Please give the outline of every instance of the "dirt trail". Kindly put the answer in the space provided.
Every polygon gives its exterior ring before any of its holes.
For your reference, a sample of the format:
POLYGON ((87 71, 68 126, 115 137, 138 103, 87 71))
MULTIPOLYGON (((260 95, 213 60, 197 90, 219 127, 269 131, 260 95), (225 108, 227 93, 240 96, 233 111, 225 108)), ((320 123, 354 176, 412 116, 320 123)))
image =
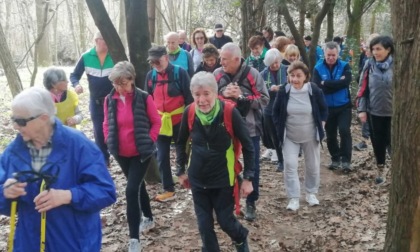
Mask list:
MULTIPOLYGON (((353 166, 356 170, 349 175, 329 171, 326 167, 329 161, 325 143, 321 155, 321 185, 319 194, 320 206, 308 207, 304 199, 304 193, 302 189, 301 208, 296 214, 286 210, 287 200, 283 183, 283 174, 275 171, 275 165, 268 162, 261 163, 261 178, 260 199, 257 204, 258 217, 256 221, 250 223, 239 217, 240 221, 250 230, 249 241, 252 251, 381 251, 385 240, 386 218, 388 207, 388 183, 382 187, 378 187, 373 184, 374 177, 372 151, 371 146, 366 152, 353 152, 353 166)), ((152 202, 152 208, 157 226, 147 234, 141 237, 143 251, 201 251, 201 242, 198 231, 191 196, 188 191, 177 186, 177 200, 165 203, 152 202)), ((118 194, 117 203, 102 212, 103 232, 103 252, 127 251, 128 231, 125 214, 125 201, 124 197, 125 178, 114 160, 111 172, 117 186, 118 194)), ((10 124, 10 94, 4 92, 1 98, 0 113, 1 140, 5 146, 15 135, 10 124)), ((92 126, 89 118, 88 103, 88 94, 84 93, 79 97, 81 109, 85 116, 81 129, 89 138, 93 139, 92 126)), ((8 232, 8 217, 0 216, 0 251, 6 251, 8 232)), ((234 251, 230 239, 215 225, 222 251, 234 251)), ((161 185, 148 185, 148 190, 151 197, 157 194, 161 185)), ((360 129, 354 124, 352 128, 355 143, 359 141, 360 129)), ((3 76, 0 80, 0 87, 6 88, 3 76)), ((300 176, 302 183, 303 173, 300 167, 300 176)), ((38 80, 39 86, 43 82, 38 80)), ((70 72, 71 68, 65 70, 70 72)), ((302 160, 300 166, 304 165, 302 160)))

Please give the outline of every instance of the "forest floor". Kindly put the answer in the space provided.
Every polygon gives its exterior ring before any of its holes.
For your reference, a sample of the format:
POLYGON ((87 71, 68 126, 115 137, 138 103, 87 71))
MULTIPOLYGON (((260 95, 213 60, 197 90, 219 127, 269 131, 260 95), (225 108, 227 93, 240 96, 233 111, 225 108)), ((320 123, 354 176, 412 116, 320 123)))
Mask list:
MULTIPOLYGON (((302 185, 301 208, 296 213, 286 210, 287 201, 283 180, 283 174, 275 171, 276 165, 266 161, 261 163, 260 186, 260 198, 257 204, 257 219, 253 222, 248 222, 238 215, 238 220, 249 229, 249 242, 251 251, 381 251, 385 242, 386 222, 388 207, 389 174, 384 186, 379 187, 374 184, 375 170, 373 154, 370 142, 367 150, 361 152, 353 151, 353 173, 345 174, 339 171, 331 171, 327 169, 330 160, 325 142, 321 152, 321 177, 319 194, 320 206, 309 207, 305 201, 305 193, 302 185)), ((177 185, 177 199, 163 203, 151 201, 156 227, 140 237, 144 251, 201 251, 201 241, 198 230, 190 192, 177 185)), ((116 203, 102 211, 103 235, 102 252, 127 251, 128 229, 125 213, 125 187, 126 181, 117 163, 113 161, 110 171, 117 187, 118 198, 116 203)), ((16 134, 10 121, 10 106, 11 96, 4 76, 0 76, 0 88, 4 91, 0 95, 0 153, 16 134)), ((85 117, 80 128, 89 138, 93 139, 92 125, 90 121, 88 107, 89 94, 85 93, 79 96, 82 111, 85 117)), ((7 217, 0 215, 0 251, 6 251, 9 222, 7 217)), ((222 251, 234 251, 231 241, 216 223, 216 231, 222 251)), ((355 119, 352 126, 353 144, 361 141, 360 128, 355 119)), ((159 184, 146 186, 152 199, 162 189, 159 184)), ((29 78, 26 70, 19 70, 25 87, 29 86, 29 78)), ((42 72, 46 69, 40 69, 35 86, 42 86, 42 72)), ((304 160, 300 158, 299 172, 302 184, 304 160)), ((82 85, 87 89, 86 80, 82 85)), ((69 73, 72 68, 64 68, 69 73)))

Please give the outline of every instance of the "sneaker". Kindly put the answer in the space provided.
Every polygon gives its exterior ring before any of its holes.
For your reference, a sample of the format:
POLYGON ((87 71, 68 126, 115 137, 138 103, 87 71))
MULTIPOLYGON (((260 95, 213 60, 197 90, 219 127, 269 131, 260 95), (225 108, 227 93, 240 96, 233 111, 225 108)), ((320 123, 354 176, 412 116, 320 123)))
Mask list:
POLYGON ((176 198, 175 192, 173 192, 165 191, 164 193, 160 194, 155 197, 155 200, 160 202, 164 202, 172 200, 176 198))
POLYGON ((256 218, 256 213, 255 206, 249 205, 251 204, 246 204, 246 210, 245 217, 244 215, 245 220, 250 221, 254 221, 256 218))
POLYGON ((272 153, 272 149, 267 149, 261 156, 261 160, 267 160, 271 158, 272 153))
POLYGON ((329 170, 335 170, 340 169, 341 163, 338 161, 332 161, 330 165, 328 167, 329 170))
POLYGON ((137 239, 130 239, 128 248, 128 252, 140 252, 141 250, 140 241, 137 239))
POLYGON ((300 205, 299 204, 299 198, 291 198, 289 201, 289 202, 286 209, 289 210, 295 211, 299 209, 300 205))
POLYGON ((277 167, 276 171, 279 172, 283 172, 284 170, 284 166, 283 161, 279 161, 277 167))
POLYGON ((348 162, 343 162, 342 164, 342 168, 344 173, 350 173, 352 171, 352 167, 350 163, 348 162))
POLYGON ((235 247, 237 252, 249 252, 250 250, 249 251, 249 246, 247 240, 248 239, 244 239, 246 240, 241 243, 235 243, 235 247))
POLYGON ((277 153, 275 150, 272 150, 271 161, 272 162, 277 163, 278 162, 278 158, 277 153))
POLYGON ((367 148, 367 145, 365 141, 362 141, 352 147, 354 148, 354 149, 358 151, 361 151, 367 148))
POLYGON ((306 196, 306 200, 310 207, 311 206, 319 205, 319 200, 317 199, 315 194, 309 193, 306 196))
POLYGON ((154 228, 155 226, 154 220, 151 218, 145 217, 143 216, 140 224, 139 231, 142 233, 146 233, 150 230, 154 228))
POLYGON ((386 179, 387 172, 386 171, 385 165, 379 165, 377 166, 378 172, 378 174, 376 178, 375 177, 375 181, 376 185, 383 185, 385 183, 386 179))

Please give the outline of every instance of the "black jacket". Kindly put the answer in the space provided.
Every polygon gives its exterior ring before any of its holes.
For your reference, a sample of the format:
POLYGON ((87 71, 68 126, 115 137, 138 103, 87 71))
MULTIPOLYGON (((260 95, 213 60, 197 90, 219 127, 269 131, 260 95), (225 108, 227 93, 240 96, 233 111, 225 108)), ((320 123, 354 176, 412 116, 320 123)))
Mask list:
MULTIPOLYGON (((185 109, 182 119, 176 147, 179 154, 177 158, 178 176, 184 174, 186 166, 189 158, 186 153, 186 146, 190 135, 192 140, 191 153, 191 159, 189 163, 188 174, 191 186, 203 188, 220 188, 230 186, 228 169, 227 166, 226 152, 231 145, 231 139, 227 131, 223 122, 223 110, 224 104, 222 101, 220 111, 210 126, 203 126, 197 116, 195 117, 193 126, 190 133, 188 126, 188 113, 190 106, 185 109)), ((254 147, 243 119, 238 111, 235 108, 232 113, 232 120, 234 135, 241 141, 244 164, 243 177, 251 180, 254 176, 254 147)))
POLYGON ((233 42, 232 38, 226 35, 221 36, 223 37, 217 38, 215 34, 214 36, 209 38, 211 44, 213 44, 217 49, 221 49, 221 47, 225 44, 229 42, 233 42))

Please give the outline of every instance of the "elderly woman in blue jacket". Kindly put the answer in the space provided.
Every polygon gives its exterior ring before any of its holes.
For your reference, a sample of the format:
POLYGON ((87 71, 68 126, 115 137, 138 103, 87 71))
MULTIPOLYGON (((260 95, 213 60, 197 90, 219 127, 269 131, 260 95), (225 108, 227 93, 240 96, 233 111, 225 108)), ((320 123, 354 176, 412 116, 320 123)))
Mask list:
POLYGON ((294 211, 299 210, 300 186, 298 171, 298 157, 300 148, 302 148, 305 160, 305 182, 306 200, 310 206, 320 205, 316 195, 318 191, 320 180, 320 143, 324 136, 324 125, 327 118, 328 108, 323 93, 316 85, 309 82, 309 71, 306 65, 299 61, 295 61, 288 68, 289 83, 279 89, 273 108, 273 118, 280 145, 282 146, 284 162, 284 181, 289 202, 286 209, 294 211))
POLYGON ((103 155, 96 145, 82 133, 72 128, 64 126, 55 116, 55 107, 50 94, 47 90, 35 87, 23 91, 15 97, 12 103, 12 115, 13 127, 19 132, 16 138, 6 149, 0 160, 0 214, 9 215, 17 212, 19 221, 14 237, 13 251, 40 251, 40 247, 45 246, 45 251, 100 251, 101 245, 101 227, 100 210, 116 202, 116 193, 114 184, 105 164, 103 155), (40 237, 45 233, 45 239, 40 237))

